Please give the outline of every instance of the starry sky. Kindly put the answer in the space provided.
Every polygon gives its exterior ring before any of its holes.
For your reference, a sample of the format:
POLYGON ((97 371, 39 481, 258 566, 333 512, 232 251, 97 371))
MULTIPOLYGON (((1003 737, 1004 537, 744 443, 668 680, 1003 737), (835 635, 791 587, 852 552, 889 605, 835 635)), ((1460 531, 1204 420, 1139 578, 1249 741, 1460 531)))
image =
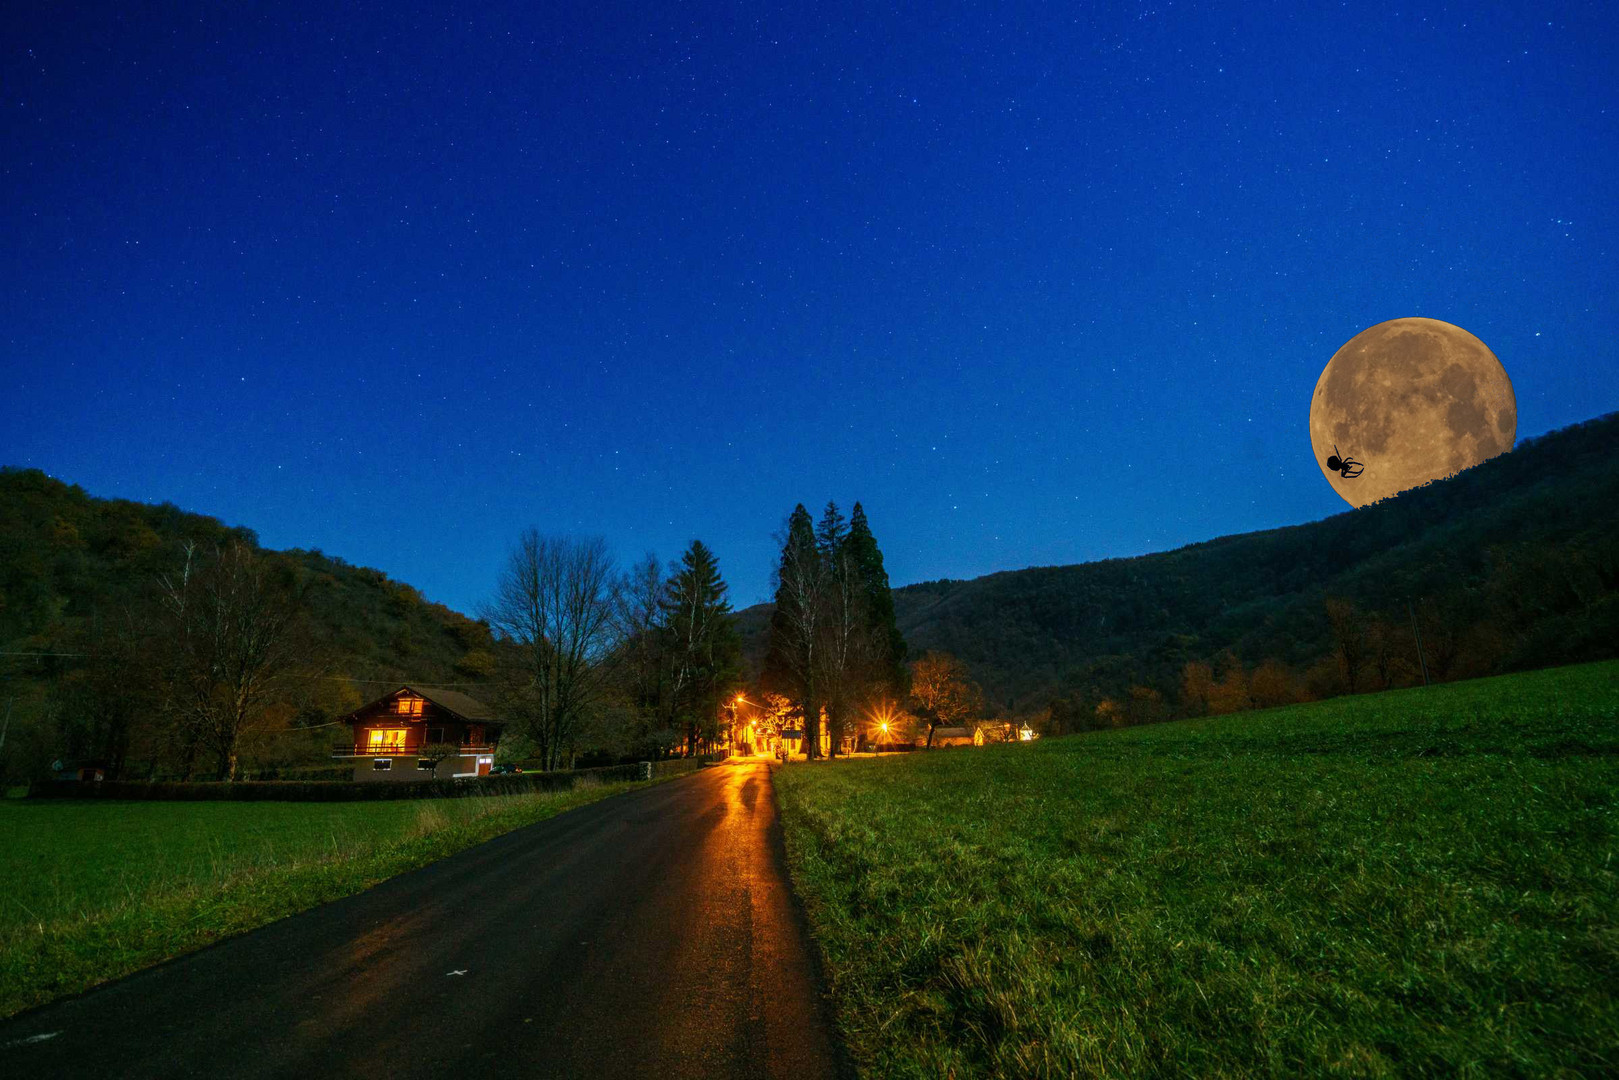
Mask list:
POLYGON ((0 29, 0 463, 42 469, 100 496, 165 501, 255 529, 267 546, 316 548, 384 571, 465 612, 485 598, 519 529, 604 536, 620 558, 673 557, 694 537, 716 549, 738 607, 768 598, 780 526, 795 503, 863 502, 897 584, 1134 554, 1346 512, 1311 457, 1307 418, 1314 382, 1338 346, 1372 323, 1413 314, 1456 322, 1489 344, 1515 384, 1519 440, 1619 408, 1618 16, 1610 4, 1015 3, 949 4, 491 3, 456 12, 411 3, 87 5, 22 1, 0 29))

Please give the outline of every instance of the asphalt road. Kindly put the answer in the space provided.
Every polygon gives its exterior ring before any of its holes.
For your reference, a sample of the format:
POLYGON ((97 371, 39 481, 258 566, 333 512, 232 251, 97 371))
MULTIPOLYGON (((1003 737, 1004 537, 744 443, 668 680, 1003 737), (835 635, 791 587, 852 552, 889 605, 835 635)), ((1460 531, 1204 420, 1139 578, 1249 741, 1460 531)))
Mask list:
POLYGON ((481 1077, 831 1077, 852 1072, 831 1031, 816 964, 788 886, 767 765, 732 763, 574 810, 375 887, 72 999, 0 1022, 0 1077, 481 1077))

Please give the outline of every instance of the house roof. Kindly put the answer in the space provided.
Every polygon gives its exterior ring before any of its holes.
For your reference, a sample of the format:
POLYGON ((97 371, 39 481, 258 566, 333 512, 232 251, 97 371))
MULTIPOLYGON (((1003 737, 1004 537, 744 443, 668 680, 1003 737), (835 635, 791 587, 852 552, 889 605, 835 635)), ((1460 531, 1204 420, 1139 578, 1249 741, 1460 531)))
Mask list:
POLYGON ((955 727, 944 727, 936 728, 933 733, 935 739, 942 738, 972 738, 974 734, 974 729, 970 727, 959 726, 955 727))
POLYGON ((463 692, 422 685, 403 685, 398 689, 380 697, 348 715, 344 720, 351 720, 380 703, 394 699, 403 693, 410 693, 423 698, 464 720, 493 724, 504 724, 491 707, 463 692))

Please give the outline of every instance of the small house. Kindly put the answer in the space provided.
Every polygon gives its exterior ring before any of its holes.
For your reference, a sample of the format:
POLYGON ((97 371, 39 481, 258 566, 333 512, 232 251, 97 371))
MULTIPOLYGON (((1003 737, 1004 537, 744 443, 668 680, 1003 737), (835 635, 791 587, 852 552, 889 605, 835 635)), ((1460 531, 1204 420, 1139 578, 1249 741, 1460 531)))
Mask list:
MULTIPOLYGON (((982 746, 985 740, 981 729, 973 727, 961 726, 957 727, 939 727, 934 730, 931 744, 934 748, 961 746, 982 746)), ((918 745, 929 745, 925 733, 918 741, 918 745)))
POLYGON ((339 721, 351 725, 353 740, 333 747, 333 758, 354 760, 354 780, 410 780, 488 775, 504 724, 490 707, 464 693, 431 687, 407 685, 350 713, 339 721))

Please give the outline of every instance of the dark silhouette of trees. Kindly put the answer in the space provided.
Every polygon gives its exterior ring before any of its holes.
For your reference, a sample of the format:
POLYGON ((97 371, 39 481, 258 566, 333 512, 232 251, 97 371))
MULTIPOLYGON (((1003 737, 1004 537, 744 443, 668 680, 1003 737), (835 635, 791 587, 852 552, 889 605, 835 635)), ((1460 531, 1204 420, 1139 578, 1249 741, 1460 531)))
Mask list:
POLYGON ((846 521, 835 502, 828 502, 816 528, 801 503, 789 518, 776 577, 776 603, 771 615, 762 679, 765 688, 788 696, 803 719, 808 753, 814 757, 820 754, 820 723, 826 719, 829 752, 835 756, 846 736, 854 735, 857 745, 865 736, 859 717, 900 699, 905 687, 905 641, 898 629, 882 555, 862 507, 857 502, 852 519, 846 521))
POLYGON ((866 619, 859 658, 863 686, 868 697, 902 702, 907 693, 906 641, 897 624, 893 595, 881 552, 861 504, 856 502, 852 510, 848 533, 844 543, 848 559, 859 582, 866 619))
POLYGON ((828 502, 816 529, 816 544, 820 586, 819 642, 816 649, 818 671, 815 679, 829 731, 829 756, 835 757, 847 729, 854 700, 860 692, 862 641, 868 629, 864 590, 859 571, 846 546, 848 526, 835 502, 828 502))
POLYGON ((604 540, 545 536, 530 528, 518 538, 498 579, 495 597, 484 614, 498 636, 500 671, 497 695, 506 716, 531 741, 545 770, 565 768, 576 750, 576 735, 592 710, 600 704, 608 679, 608 660, 619 643, 613 600, 615 569, 604 540))
POLYGON ((1326 597, 1324 604, 1336 652, 1350 694, 1357 692, 1370 652, 1365 622, 1355 604, 1344 597, 1326 597))
POLYGON ((661 630, 668 659, 667 699, 672 714, 684 733, 688 756, 697 754, 699 742, 711 744, 717 740, 720 704, 740 681, 740 644, 727 596, 728 589, 719 572, 713 552, 700 541, 694 540, 668 575, 661 604, 661 630))
POLYGON ((104 762, 106 779, 122 779, 131 749, 162 705, 153 671, 162 654, 157 643, 144 632, 154 612, 124 605, 105 615, 95 611, 84 631, 66 640, 67 646, 78 654, 79 664, 65 669, 53 686, 53 709, 60 719, 58 755, 66 759, 104 762))
POLYGON ((237 541, 206 555, 189 545, 180 569, 161 580, 164 640, 167 646, 162 685, 165 710, 174 720, 181 738, 183 772, 189 776, 199 750, 212 751, 222 778, 236 780, 242 738, 264 722, 267 708, 294 660, 296 603, 292 585, 281 568, 243 543, 237 541))
POLYGON ((803 723, 806 752, 811 759, 819 756, 819 721, 821 698, 818 682, 825 573, 810 516, 800 502, 789 517, 776 576, 777 585, 774 608, 768 630, 768 648, 762 677, 767 689, 775 690, 792 701, 803 723))

